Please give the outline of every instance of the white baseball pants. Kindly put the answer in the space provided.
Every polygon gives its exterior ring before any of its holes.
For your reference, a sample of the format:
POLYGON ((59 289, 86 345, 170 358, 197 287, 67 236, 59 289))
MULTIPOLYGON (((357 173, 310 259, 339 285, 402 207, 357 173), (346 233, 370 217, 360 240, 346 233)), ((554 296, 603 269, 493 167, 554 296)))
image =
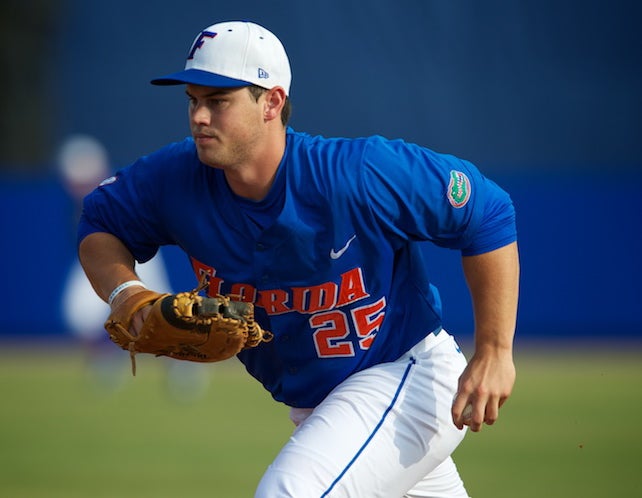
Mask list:
POLYGON ((451 335, 442 330, 437 336, 431 334, 396 361, 375 366, 353 375, 332 391, 324 401, 313 410, 291 409, 291 416, 297 427, 259 483, 255 498, 397 498, 408 497, 453 498, 468 497, 453 461, 450 456, 466 434, 453 426, 451 408, 459 377, 467 362, 451 335))

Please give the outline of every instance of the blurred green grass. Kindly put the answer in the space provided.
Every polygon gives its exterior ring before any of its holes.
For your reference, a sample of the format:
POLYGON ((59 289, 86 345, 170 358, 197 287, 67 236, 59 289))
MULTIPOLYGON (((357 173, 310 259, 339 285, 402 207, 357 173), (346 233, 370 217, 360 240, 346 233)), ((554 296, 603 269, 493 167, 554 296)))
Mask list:
MULTIPOLYGON (((201 497, 250 498, 260 477, 292 430, 285 407, 272 401, 268 394, 244 372, 236 360, 206 366, 206 393, 193 399, 177 397, 168 388, 168 361, 139 355, 137 377, 131 378, 126 361, 118 365, 118 388, 102 383, 88 367, 80 350, 72 349, 27 354, 23 349, 3 346, 0 356, 0 497, 201 497)), ((642 356, 639 350, 607 351, 596 349, 583 352, 537 350, 517 354, 518 378, 513 395, 503 409, 499 422, 477 434, 469 434, 454 455, 469 492, 474 498, 585 497, 639 496, 637 476, 642 454, 642 356)))
POLYGON ((476 498, 492 497, 603 498, 626 496, 642 496, 639 485, 640 465, 642 458, 642 352, 638 349, 615 351, 598 348, 582 351, 563 349, 555 351, 538 350, 515 355, 518 375, 513 394, 504 406, 498 423, 477 434, 469 434, 455 453, 455 458, 470 495, 476 498))

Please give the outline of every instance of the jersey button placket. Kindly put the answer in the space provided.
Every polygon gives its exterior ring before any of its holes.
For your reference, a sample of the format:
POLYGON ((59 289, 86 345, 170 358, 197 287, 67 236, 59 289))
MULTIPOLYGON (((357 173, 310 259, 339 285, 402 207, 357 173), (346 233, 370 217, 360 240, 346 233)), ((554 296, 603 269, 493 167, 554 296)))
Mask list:
POLYGON ((270 266, 271 256, 271 252, 266 244, 262 242, 255 242, 255 251, 254 266, 257 282, 259 286, 264 287, 268 285, 270 281, 270 277, 267 270, 270 266))

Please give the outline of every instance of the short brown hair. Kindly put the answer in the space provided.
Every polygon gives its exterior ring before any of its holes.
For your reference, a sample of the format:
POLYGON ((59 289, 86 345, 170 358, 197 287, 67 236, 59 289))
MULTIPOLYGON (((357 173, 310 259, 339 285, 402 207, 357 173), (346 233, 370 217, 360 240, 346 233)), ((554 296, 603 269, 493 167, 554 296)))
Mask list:
MULTIPOLYGON (((289 97, 286 96, 286 100, 281 112, 281 121, 284 127, 286 126, 289 121, 291 115, 292 109, 291 103, 289 97)), ((258 103, 260 96, 267 92, 267 89, 260 87, 256 85, 251 85, 247 87, 250 93, 258 103)))

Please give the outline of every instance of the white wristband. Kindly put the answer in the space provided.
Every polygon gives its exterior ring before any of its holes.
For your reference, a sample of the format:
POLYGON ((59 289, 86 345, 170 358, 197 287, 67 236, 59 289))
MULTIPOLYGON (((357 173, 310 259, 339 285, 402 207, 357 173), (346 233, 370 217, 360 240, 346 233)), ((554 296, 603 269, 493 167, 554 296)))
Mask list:
POLYGON ((108 299, 108 303, 111 307, 111 305, 118 294, 127 288, 133 286, 139 286, 145 288, 147 288, 144 283, 139 280, 131 280, 120 284, 112 291, 108 299))

